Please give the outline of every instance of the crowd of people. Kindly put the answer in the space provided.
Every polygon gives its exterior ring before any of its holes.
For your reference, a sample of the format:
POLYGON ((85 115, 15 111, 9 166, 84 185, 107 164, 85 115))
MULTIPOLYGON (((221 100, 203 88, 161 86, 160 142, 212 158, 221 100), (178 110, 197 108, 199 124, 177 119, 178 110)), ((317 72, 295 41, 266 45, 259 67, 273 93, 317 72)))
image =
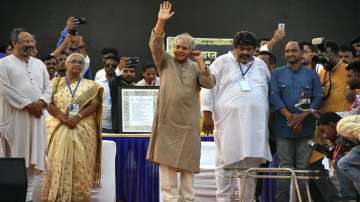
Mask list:
MULTIPOLYGON (((46 57, 38 60, 35 36, 20 27, 10 33, 10 44, 4 47, 0 56, 0 114, 0 157, 25 157, 28 180, 27 201, 32 201, 32 190, 36 183, 41 183, 39 201, 89 201, 92 188, 100 184, 101 133, 119 133, 119 88, 131 86, 159 86, 158 102, 152 128, 146 159, 159 165, 161 201, 194 201, 194 174, 200 171, 201 131, 207 134, 213 134, 216 147, 216 200, 220 202, 230 202, 237 186, 244 201, 250 201, 253 190, 261 185, 261 180, 237 178, 247 168, 268 167, 271 161, 276 160, 281 168, 289 168, 301 170, 321 170, 321 180, 310 180, 311 195, 315 201, 360 201, 360 37, 355 38, 347 45, 338 46, 337 43, 318 38, 311 42, 292 40, 287 42, 283 52, 287 64, 278 66, 276 57, 272 52, 273 47, 286 36, 284 27, 279 27, 270 39, 258 40, 252 32, 242 31, 235 33, 233 40, 233 49, 217 58, 208 68, 190 33, 176 35, 173 54, 166 52, 164 46, 165 26, 175 13, 170 2, 163 2, 160 6, 156 24, 151 32, 149 43, 153 61, 144 64, 140 82, 136 82, 136 70, 139 66, 135 59, 119 55, 117 48, 105 48, 101 51, 103 68, 97 71, 93 81, 90 57, 87 53, 85 39, 74 31, 82 22, 80 18, 69 17, 61 34, 55 50, 46 57), (329 158, 329 171, 324 170, 323 158, 329 158), (180 184, 176 181, 180 171, 180 184)), ((292 196, 290 180, 277 180, 276 201, 289 201, 292 196)), ((306 198, 305 184, 301 180, 300 187, 302 198, 306 198)))

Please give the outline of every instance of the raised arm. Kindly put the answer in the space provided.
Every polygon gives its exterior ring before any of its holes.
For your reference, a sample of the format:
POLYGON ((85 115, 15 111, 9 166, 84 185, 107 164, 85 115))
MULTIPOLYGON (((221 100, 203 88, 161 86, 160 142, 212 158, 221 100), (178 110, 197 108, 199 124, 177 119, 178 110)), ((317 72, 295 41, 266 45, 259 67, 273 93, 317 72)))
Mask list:
POLYGON ((161 62, 165 53, 164 42, 164 28, 166 24, 167 21, 173 16, 175 12, 172 12, 171 9, 172 6, 170 2, 165 2, 161 4, 160 3, 160 8, 159 10, 157 22, 151 34, 150 40, 149 44, 153 59, 157 68, 158 68, 159 73, 161 70, 161 62))
POLYGON ((172 5, 170 2, 167 1, 160 4, 160 7, 158 15, 158 19, 156 24, 154 28, 154 33, 158 35, 162 35, 164 33, 164 29, 166 22, 176 13, 171 11, 172 5))

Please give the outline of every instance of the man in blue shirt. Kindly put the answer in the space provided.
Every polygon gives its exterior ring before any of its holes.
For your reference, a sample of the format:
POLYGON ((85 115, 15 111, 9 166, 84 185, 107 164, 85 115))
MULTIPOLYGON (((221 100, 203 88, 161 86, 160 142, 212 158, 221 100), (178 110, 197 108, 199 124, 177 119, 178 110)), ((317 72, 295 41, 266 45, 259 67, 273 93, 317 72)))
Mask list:
MULTIPOLYGON (((279 159, 280 167, 287 168, 306 169, 311 152, 311 150, 306 143, 313 138, 316 125, 316 120, 310 113, 318 109, 322 100, 321 93, 321 86, 319 77, 316 72, 305 67, 301 63, 303 48, 297 41, 290 41, 286 44, 285 51, 285 57, 288 65, 273 70, 270 82, 270 102, 275 112, 274 125, 273 125, 277 138, 277 155, 279 159), (301 101, 305 104, 298 105, 301 101)), ((289 180, 278 180, 277 201, 289 201, 289 180)))

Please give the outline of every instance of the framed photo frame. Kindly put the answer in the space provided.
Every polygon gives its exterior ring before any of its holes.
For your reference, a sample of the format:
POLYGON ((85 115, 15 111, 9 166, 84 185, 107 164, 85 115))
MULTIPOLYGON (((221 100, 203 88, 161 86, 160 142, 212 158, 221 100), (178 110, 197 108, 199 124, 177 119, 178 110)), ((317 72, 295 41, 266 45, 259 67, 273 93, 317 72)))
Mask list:
POLYGON ((159 91, 159 87, 147 86, 134 86, 128 87, 119 88, 118 97, 119 95, 119 106, 121 106, 119 111, 120 123, 120 132, 126 134, 142 134, 146 133, 150 134, 151 132, 153 119, 154 119, 156 111, 157 100, 159 91))

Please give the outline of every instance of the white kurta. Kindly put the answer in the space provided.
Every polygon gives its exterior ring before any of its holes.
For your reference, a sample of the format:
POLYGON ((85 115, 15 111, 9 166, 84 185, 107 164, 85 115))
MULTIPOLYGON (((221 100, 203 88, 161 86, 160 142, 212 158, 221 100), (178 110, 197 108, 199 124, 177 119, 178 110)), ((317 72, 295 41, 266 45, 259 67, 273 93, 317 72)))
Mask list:
MULTIPOLYGON (((222 146, 219 151, 225 166, 238 162, 248 157, 260 158, 261 159, 272 160, 268 141, 268 116, 269 112, 268 95, 268 82, 270 77, 270 73, 265 63, 260 59, 254 57, 253 63, 246 75, 252 91, 242 91, 240 84, 241 72, 239 64, 233 54, 231 52, 221 56, 215 60, 209 68, 211 72, 215 75, 216 83, 215 87, 210 90, 202 89, 202 111, 211 111, 213 115, 215 130, 215 135, 222 146)), ((241 66, 244 72, 250 64, 241 66)))
POLYGON ((49 104, 51 100, 51 88, 48 73, 45 64, 41 61, 32 57, 25 63, 12 54, 0 60, 0 135, 2 142, 0 146, 0 151, 5 139, 9 146, 10 152, 10 157, 24 157, 26 161, 26 168, 33 164, 37 170, 45 170, 44 159, 46 136, 45 117, 37 118, 31 115, 24 107, 34 101, 41 99, 49 104))

